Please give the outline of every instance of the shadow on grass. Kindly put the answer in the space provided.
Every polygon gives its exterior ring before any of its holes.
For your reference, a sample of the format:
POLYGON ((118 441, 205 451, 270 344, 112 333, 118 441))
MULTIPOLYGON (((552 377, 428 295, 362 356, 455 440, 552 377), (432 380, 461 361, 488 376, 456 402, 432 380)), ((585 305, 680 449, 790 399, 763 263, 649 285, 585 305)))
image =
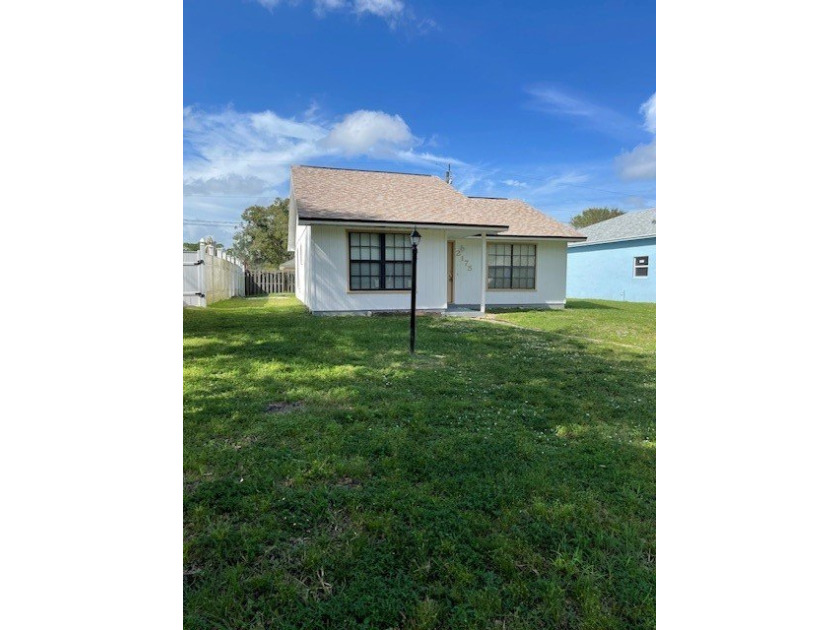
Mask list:
POLYGON ((573 309, 604 309, 615 310, 615 307, 605 304, 593 301, 573 299, 567 300, 566 308, 573 309))
POLYGON ((408 317, 315 319, 296 307, 185 313, 184 474, 184 627, 402 627, 563 627, 654 628, 655 536, 654 364, 652 356, 592 345, 543 332, 497 327, 471 321, 419 317, 417 357, 407 355, 408 317), (303 403, 287 414, 267 414, 268 404, 280 401, 303 403))

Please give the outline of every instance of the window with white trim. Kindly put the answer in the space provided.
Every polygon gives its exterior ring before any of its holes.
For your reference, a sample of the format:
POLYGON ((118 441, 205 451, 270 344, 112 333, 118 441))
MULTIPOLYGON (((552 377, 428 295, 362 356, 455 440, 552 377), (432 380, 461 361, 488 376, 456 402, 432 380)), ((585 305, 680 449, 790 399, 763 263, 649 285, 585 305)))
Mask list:
POLYGON ((488 281, 488 289, 535 289, 536 260, 536 244, 527 244, 489 243, 487 247, 488 281))
POLYGON ((639 256, 634 258, 634 277, 648 277, 649 267, 649 256, 639 256))
POLYGON ((411 243, 409 234, 395 233, 379 233, 349 232, 350 291, 391 290, 411 290, 411 243))

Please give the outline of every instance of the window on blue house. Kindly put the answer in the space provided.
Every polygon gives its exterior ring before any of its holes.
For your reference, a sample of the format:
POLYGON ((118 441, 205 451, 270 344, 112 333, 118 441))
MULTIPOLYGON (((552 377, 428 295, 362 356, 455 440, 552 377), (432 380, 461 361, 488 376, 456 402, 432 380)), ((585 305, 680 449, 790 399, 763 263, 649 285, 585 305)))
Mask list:
POLYGON ((374 233, 353 232, 349 234, 350 291, 389 290, 409 290, 411 286, 411 244, 409 234, 395 233, 374 233))
POLYGON ((634 257, 634 277, 648 277, 649 267, 649 256, 640 256, 638 257, 634 257))

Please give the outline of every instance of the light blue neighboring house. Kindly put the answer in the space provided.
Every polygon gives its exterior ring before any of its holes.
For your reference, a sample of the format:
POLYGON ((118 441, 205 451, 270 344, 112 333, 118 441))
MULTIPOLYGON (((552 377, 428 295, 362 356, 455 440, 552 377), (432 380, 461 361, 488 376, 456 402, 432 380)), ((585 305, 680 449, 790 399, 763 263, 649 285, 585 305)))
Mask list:
POLYGON ((587 236, 587 242, 570 243, 568 247, 567 296, 571 298, 585 298, 639 302, 656 302, 656 209, 647 210, 629 213, 577 230, 587 236))

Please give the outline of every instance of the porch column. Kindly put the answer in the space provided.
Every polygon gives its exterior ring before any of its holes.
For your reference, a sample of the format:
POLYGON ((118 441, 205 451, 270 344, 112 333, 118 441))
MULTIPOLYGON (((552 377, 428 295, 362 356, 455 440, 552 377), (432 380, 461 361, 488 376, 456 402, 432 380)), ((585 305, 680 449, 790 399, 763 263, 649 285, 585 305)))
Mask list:
POLYGON ((481 254, 481 296, 480 311, 483 315, 485 313, 486 303, 487 274, 486 253, 486 232, 481 234, 482 239, 481 254))

